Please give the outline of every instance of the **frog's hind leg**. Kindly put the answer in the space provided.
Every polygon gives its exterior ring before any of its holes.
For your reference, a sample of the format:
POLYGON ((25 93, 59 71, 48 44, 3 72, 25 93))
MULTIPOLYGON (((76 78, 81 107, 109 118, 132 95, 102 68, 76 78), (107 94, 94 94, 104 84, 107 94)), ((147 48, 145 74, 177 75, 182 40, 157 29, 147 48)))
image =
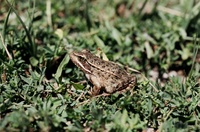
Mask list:
POLYGON ((136 81, 134 81, 130 83, 126 88, 119 91, 117 91, 117 93, 122 94, 122 93, 126 93, 128 91, 132 92, 131 93, 132 96, 134 94, 133 89, 135 87, 136 83, 136 81))

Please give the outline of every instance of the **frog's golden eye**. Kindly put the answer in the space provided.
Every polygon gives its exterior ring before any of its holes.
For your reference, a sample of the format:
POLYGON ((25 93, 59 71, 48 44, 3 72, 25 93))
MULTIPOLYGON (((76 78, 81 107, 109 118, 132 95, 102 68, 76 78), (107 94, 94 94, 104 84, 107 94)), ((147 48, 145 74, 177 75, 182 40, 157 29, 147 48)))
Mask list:
POLYGON ((79 60, 81 62, 85 62, 86 60, 84 58, 80 57, 79 60))

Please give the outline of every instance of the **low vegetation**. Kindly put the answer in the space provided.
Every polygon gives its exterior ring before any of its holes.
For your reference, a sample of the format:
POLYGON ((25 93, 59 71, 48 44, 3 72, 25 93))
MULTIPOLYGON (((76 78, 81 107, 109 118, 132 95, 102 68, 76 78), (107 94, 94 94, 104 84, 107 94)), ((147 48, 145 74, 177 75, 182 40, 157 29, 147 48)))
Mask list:
POLYGON ((1 77, 0 82, 0 131, 102 131, 143 131, 147 130, 162 131, 200 131, 200 54, 198 50, 200 46, 200 1, 196 0, 156 0, 152 1, 144 0, 125 0, 112 0, 108 1, 86 0, 80 1, 76 0, 54 1, 56 0, 36 1, 22 1, 0 0, 0 73, 1 77), (136 75, 138 80, 137 85, 133 90, 133 93, 129 92, 121 94, 115 93, 109 96, 102 96, 92 97, 87 93, 93 85, 86 80, 83 72, 76 67, 71 61, 69 57, 70 51, 78 50, 87 49, 96 55, 100 51, 110 60, 122 65, 129 69, 136 69, 142 73, 136 73, 131 70, 129 72, 136 75))

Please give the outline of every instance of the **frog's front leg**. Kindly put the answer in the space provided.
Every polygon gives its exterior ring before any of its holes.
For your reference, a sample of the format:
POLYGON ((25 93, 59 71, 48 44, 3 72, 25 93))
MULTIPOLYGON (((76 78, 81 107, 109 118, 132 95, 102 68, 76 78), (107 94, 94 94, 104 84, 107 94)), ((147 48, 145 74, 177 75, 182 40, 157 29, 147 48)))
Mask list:
POLYGON ((93 88, 92 87, 89 94, 92 96, 95 96, 99 94, 101 89, 100 79, 95 76, 91 74, 86 74, 86 76, 93 85, 94 85, 93 88))
POLYGON ((95 86, 92 88, 91 88, 90 92, 91 96, 94 96, 99 95, 100 91, 100 88, 99 88, 95 86))

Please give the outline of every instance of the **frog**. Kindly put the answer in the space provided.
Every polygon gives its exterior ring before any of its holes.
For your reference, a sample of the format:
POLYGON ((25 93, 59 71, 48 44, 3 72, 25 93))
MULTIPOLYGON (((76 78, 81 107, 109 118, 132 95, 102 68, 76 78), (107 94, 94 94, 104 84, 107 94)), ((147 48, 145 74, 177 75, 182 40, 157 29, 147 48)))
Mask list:
POLYGON ((96 96, 102 93, 108 95, 112 94, 116 92, 121 93, 131 90, 136 84, 137 83, 137 79, 135 75, 129 74, 126 70, 116 63, 111 61, 101 59, 101 58, 93 54, 88 50, 86 49, 81 50, 83 51, 72 51, 69 56, 70 56, 71 61, 81 70, 82 70, 88 80, 93 84, 93 88, 89 91, 92 96, 96 96))

